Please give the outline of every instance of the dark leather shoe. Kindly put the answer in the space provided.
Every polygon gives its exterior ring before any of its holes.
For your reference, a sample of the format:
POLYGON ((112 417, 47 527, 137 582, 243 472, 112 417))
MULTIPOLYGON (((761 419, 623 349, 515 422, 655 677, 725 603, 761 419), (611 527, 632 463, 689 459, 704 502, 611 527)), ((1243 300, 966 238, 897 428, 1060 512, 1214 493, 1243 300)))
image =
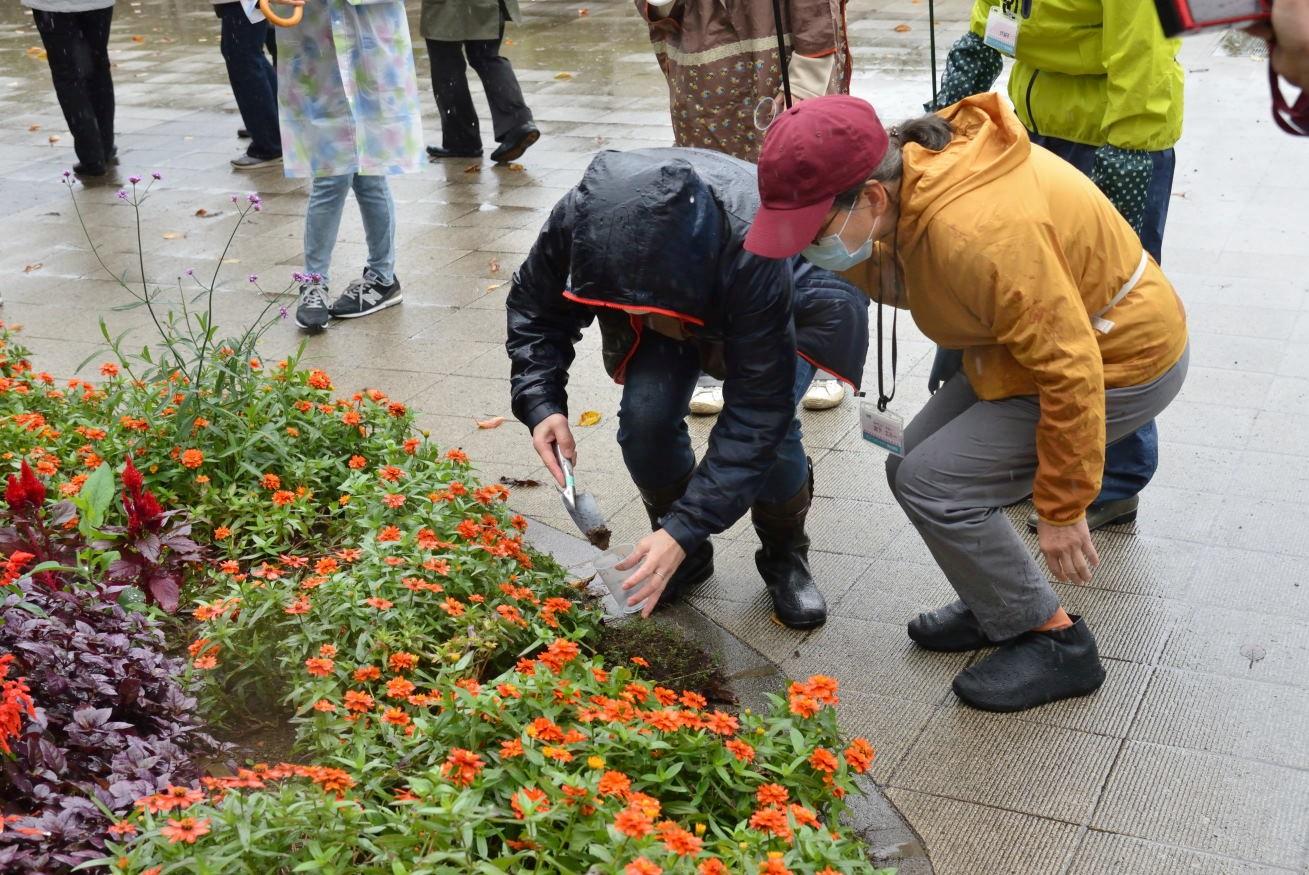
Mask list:
POLYGON ((772 599, 776 618, 787 627, 800 630, 813 629, 824 624, 827 617, 827 607, 824 597, 814 582, 808 560, 809 539, 805 531, 805 522, 812 498, 813 476, 811 462, 808 478, 796 495, 778 504, 757 502, 752 509, 752 520, 761 545, 756 554, 756 565, 772 599))
POLYGON ((482 157, 483 153, 483 149, 448 149, 436 146, 427 146, 426 151, 430 160, 437 160, 451 158, 469 159, 482 157))
POLYGON ((490 155, 491 160, 497 163, 503 163, 513 161, 522 156, 528 148, 534 144, 540 137, 540 131, 534 123, 529 121, 507 133, 503 141, 490 155))
POLYGON ((981 710, 1001 712, 1020 711, 1063 699, 1087 695, 1098 689, 1106 676, 1099 658, 1095 639, 1082 618, 1073 616, 1074 625, 1067 629, 1050 632, 1026 632, 1004 644, 990 656, 959 674, 953 682, 954 693, 964 702, 981 710))
POLYGON ((72 169, 74 174, 80 177, 101 177, 107 175, 107 168, 105 164, 75 163, 72 169))
POLYGON ((908 623, 908 636, 922 648, 938 652, 959 652, 975 650, 993 646, 1003 642, 993 642, 986 636, 972 611, 961 601, 956 601, 935 611, 921 613, 908 623))
MULTIPOLYGON (((1087 508, 1086 515, 1087 525, 1091 532, 1110 525, 1131 523, 1137 519, 1139 504, 1139 496, 1132 496, 1127 498, 1098 504, 1093 504, 1087 508)), ((1029 515, 1027 522, 1029 529, 1034 532, 1038 530, 1039 516, 1034 512, 1029 515)))

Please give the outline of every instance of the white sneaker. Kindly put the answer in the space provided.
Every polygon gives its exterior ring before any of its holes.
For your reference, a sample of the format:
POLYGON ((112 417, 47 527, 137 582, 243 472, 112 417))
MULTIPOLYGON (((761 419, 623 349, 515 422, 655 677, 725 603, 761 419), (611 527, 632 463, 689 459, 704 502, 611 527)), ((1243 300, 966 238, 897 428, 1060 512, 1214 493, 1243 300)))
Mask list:
POLYGON ((713 386, 697 386, 694 391, 689 408, 691 414, 703 416, 715 416, 721 412, 724 406, 724 399, 723 390, 721 385, 713 386))
POLYGON ((808 410, 825 410, 835 408, 841 404, 845 396, 845 389, 842 383, 834 379, 816 379, 811 384, 802 398, 802 406, 808 410))

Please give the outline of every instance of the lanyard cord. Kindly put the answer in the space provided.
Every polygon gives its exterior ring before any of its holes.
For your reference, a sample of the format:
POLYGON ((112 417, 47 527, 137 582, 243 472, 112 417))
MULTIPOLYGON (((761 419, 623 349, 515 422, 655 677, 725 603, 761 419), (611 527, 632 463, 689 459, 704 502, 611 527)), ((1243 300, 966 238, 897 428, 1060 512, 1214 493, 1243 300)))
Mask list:
POLYGON ((937 57, 935 26, 935 13, 934 0, 928 0, 929 10, 929 30, 930 58, 932 82, 932 106, 936 107, 938 96, 937 57))
MULTIPOLYGON (((897 332, 900 291, 897 267, 895 257, 896 235, 892 236, 892 247, 891 264, 893 295, 893 308, 891 350, 891 390, 889 395, 885 392, 883 369, 883 293, 878 294, 877 328, 878 388, 877 410, 883 413, 895 396, 898 364, 898 351, 897 332)), ((878 247, 880 292, 884 292, 886 275, 883 247, 878 247)))

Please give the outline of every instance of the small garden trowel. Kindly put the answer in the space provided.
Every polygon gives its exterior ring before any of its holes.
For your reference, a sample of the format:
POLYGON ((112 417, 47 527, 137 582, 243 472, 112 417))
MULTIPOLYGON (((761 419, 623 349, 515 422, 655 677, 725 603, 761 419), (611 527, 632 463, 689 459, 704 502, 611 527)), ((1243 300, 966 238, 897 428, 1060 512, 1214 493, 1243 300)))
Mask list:
POLYGON ((571 464, 556 443, 555 450, 556 456, 565 479, 565 485, 560 489, 561 499, 571 518, 591 544, 602 550, 608 549, 611 533, 594 497, 588 492, 578 493, 571 464))

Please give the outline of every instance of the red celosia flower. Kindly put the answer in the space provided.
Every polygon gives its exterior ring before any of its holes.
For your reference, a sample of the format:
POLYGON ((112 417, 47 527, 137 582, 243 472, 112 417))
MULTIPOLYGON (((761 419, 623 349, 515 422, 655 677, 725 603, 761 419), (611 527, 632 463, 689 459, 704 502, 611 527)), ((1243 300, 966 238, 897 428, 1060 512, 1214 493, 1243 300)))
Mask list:
POLYGON ((45 486, 35 475, 25 458, 21 463, 19 475, 9 475, 4 496, 13 513, 18 514, 39 509, 44 503, 46 496, 45 486))
POLYGON ((34 705, 25 678, 7 679, 10 666, 14 659, 12 653, 0 657, 0 751, 7 755, 12 753, 8 740, 20 734, 23 714, 32 719, 36 716, 34 705))

